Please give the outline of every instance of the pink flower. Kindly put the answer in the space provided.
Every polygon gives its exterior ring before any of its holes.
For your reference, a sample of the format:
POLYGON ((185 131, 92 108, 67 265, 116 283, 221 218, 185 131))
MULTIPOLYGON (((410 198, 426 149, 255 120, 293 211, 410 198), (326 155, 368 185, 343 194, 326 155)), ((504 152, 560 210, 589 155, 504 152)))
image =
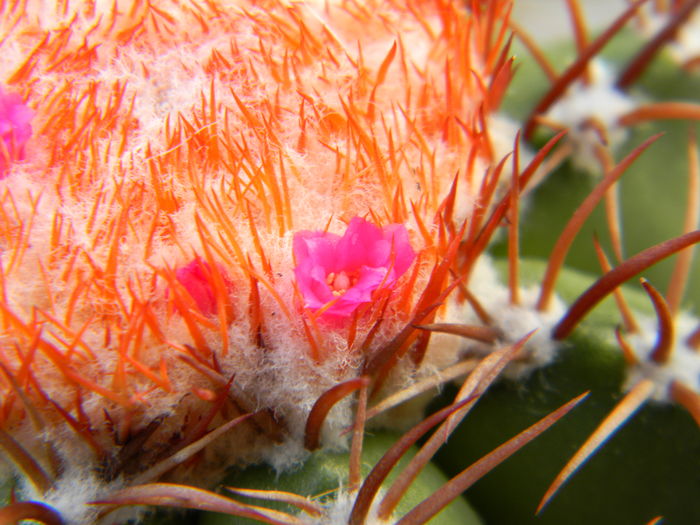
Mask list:
POLYGON ((32 130, 30 123, 33 113, 24 103, 18 95, 11 93, 6 93, 0 86, 0 136, 1 140, 0 145, 0 179, 6 176, 11 161, 24 159, 25 151, 25 145, 31 136, 32 130))
POLYGON ((216 296, 211 281, 209 264, 197 256, 193 261, 182 267, 176 270, 176 278, 183 286, 195 302, 201 313, 207 316, 215 315, 217 311, 217 307, 216 296))
POLYGON ((362 304, 372 301, 373 292, 380 287, 392 287, 403 273, 410 267, 416 255, 410 245, 405 227, 400 224, 391 224, 382 229, 356 216, 351 220, 343 237, 334 234, 318 231, 302 231, 295 234, 293 244, 294 255, 297 265, 295 269, 296 280, 305 302, 305 306, 315 311, 334 301, 323 313, 329 316, 348 317, 362 304))

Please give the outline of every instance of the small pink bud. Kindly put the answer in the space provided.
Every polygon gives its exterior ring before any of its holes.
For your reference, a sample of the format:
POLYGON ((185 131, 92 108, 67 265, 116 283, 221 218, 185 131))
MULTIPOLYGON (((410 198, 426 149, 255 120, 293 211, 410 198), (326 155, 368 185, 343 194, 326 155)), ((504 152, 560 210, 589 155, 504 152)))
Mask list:
POLYGON ((391 224, 382 229, 356 216, 351 220, 343 237, 334 234, 318 231, 300 231, 295 234, 293 247, 296 263, 295 274, 297 283, 307 308, 317 310, 334 300, 332 305, 325 310, 324 315, 339 317, 348 317, 362 304, 371 302, 374 291, 381 287, 392 288, 399 278, 413 263, 415 253, 410 245, 405 227, 400 224, 391 224))
POLYGON ((217 311, 217 305, 215 293, 212 284, 210 274, 210 268, 207 262, 197 256, 193 261, 182 267, 176 270, 176 278, 183 286, 195 302, 201 313, 207 316, 215 315, 217 311))
POLYGON ((31 136, 32 130, 30 123, 33 113, 17 94, 7 93, 0 86, 0 140, 0 179, 6 176, 11 162, 24 159, 25 155, 25 145, 31 136))

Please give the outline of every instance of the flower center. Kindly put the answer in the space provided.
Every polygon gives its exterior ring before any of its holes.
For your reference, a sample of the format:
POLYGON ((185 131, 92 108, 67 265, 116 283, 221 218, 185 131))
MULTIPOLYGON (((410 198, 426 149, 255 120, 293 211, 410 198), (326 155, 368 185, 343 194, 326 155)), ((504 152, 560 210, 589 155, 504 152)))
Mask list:
POLYGON ((338 273, 332 272, 327 275, 326 282, 329 286, 333 295, 336 297, 340 296, 357 283, 358 277, 356 272, 352 272, 349 274, 344 271, 338 273))

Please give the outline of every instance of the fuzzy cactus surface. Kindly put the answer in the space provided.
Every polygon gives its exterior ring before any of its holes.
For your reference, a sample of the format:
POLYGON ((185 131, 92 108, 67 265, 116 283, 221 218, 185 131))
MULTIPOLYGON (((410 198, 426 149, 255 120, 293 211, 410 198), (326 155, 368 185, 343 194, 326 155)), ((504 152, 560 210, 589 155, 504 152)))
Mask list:
POLYGON ((581 1, 561 0, 571 24, 570 38, 543 42, 519 25, 510 0, 233 0, 0 1, 0 384, 0 524, 33 520, 50 525, 201 523, 522 525, 527 524, 700 524, 700 279, 692 248, 700 239, 700 160, 694 124, 700 117, 699 1, 631 1, 591 31, 581 1))

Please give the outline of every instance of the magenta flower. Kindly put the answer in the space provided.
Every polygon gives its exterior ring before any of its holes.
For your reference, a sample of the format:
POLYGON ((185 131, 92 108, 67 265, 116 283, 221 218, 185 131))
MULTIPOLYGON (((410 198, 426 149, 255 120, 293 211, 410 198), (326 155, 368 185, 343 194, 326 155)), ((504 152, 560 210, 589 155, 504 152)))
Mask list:
POLYGON ((211 280, 209 264, 197 256, 193 261, 182 267, 176 270, 176 278, 183 286, 195 302, 201 313, 207 316, 215 315, 217 311, 217 306, 216 297, 211 280))
POLYGON ((301 231, 295 234, 293 244, 294 255, 296 260, 295 274, 298 287, 308 308, 317 310, 332 302, 322 315, 348 317, 362 304, 372 301, 373 292, 380 287, 392 287, 403 273, 410 267, 415 258, 415 253, 410 245, 405 227, 400 224, 391 224, 382 229, 356 216, 351 220, 343 237, 320 231, 301 231))
POLYGON ((0 179, 5 177, 9 169, 10 162, 24 159, 25 153, 25 145, 31 136, 32 130, 30 123, 33 113, 17 94, 7 93, 0 87, 0 139, 0 179))

